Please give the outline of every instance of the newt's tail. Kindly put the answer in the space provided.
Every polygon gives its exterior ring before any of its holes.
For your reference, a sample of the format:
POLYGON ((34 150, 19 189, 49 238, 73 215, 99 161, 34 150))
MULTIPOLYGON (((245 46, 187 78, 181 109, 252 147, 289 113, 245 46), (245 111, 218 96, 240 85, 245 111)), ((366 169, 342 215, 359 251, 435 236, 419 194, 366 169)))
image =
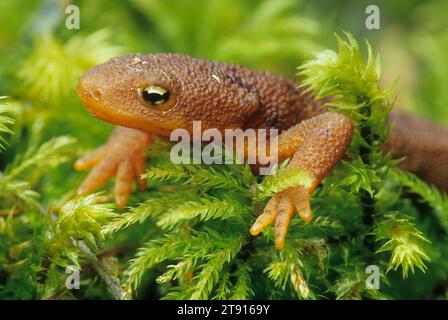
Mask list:
POLYGON ((400 163, 400 168, 414 173, 426 181, 433 184, 443 191, 448 191, 448 128, 443 127, 426 120, 403 113, 399 112, 391 112, 389 120, 393 128, 385 147, 390 150, 395 158, 405 157, 405 160, 400 163))

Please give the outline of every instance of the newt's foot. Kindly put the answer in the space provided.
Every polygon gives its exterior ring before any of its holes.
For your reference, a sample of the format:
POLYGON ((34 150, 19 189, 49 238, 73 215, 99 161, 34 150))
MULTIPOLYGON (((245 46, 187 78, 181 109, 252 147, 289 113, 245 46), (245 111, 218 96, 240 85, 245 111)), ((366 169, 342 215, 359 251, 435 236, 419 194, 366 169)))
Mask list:
POLYGON ((132 129, 122 127, 118 127, 114 132, 107 143, 101 146, 94 152, 76 161, 75 166, 75 170, 83 170, 94 167, 78 189, 77 194, 84 195, 90 193, 108 181, 112 176, 116 176, 114 195, 118 207, 124 207, 128 200, 134 179, 137 183, 139 190, 145 189, 146 185, 146 180, 139 177, 145 172, 146 166, 146 159, 145 150, 149 145, 151 141, 151 137, 149 134, 132 129))
POLYGON ((310 200, 310 190, 302 186, 298 186, 279 193, 272 197, 268 202, 262 214, 255 221, 250 230, 251 234, 255 236, 261 232, 266 227, 275 221, 275 245, 277 249, 282 249, 285 243, 285 239, 287 232, 290 220, 295 211, 297 212, 304 222, 310 222, 313 218, 309 200, 310 200))

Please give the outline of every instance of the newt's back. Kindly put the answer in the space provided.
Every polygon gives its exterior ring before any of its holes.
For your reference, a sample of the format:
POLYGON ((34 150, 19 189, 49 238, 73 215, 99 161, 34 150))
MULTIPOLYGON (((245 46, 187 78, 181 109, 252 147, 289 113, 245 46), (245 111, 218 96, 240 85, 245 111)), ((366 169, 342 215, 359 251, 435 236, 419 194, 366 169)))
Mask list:
POLYGON ((244 124, 243 128, 275 128, 281 130, 287 129, 302 121, 310 118, 325 111, 321 106, 323 102, 313 98, 310 94, 305 93, 303 88, 300 87, 297 81, 289 79, 267 72, 253 70, 237 65, 218 62, 209 62, 208 67, 212 69, 223 71, 229 81, 234 84, 254 94, 259 101, 257 110, 251 116, 248 121, 244 124))

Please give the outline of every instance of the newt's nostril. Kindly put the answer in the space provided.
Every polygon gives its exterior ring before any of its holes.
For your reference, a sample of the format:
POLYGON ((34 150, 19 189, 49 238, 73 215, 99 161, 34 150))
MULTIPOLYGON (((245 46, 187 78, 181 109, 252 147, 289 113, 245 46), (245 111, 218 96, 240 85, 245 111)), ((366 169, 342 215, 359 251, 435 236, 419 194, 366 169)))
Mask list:
POLYGON ((101 98, 101 91, 100 91, 96 89, 94 90, 93 90, 92 94, 95 99, 97 99, 101 98))

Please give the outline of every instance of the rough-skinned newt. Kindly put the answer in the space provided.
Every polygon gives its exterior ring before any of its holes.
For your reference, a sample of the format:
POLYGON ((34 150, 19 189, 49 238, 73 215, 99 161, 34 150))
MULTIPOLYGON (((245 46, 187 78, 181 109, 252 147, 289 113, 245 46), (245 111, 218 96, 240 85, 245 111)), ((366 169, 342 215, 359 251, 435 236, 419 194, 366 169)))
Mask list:
MULTIPOLYGON (((118 125, 107 143, 91 154, 77 161, 74 167, 79 170, 94 167, 78 190, 78 194, 88 194, 103 184, 112 176, 116 176, 115 196, 118 207, 123 207, 127 202, 134 180, 142 190, 146 182, 139 178, 145 170, 145 149, 151 144, 152 136, 169 137, 171 131, 177 128, 191 130, 193 120, 201 121, 202 129, 215 128, 222 130, 230 128, 248 129, 275 128, 279 130, 278 143, 278 161, 291 157, 287 168, 298 168, 306 171, 313 180, 310 187, 298 186, 276 194, 268 202, 263 212, 256 220, 249 231, 255 236, 271 223, 275 223, 275 243, 277 248, 283 248, 289 222, 296 211, 304 221, 311 221, 312 215, 309 200, 316 186, 327 176, 344 154, 352 139, 354 127, 351 121, 343 115, 329 111, 322 107, 324 101, 316 100, 294 81, 265 72, 254 71, 237 65, 201 60, 178 54, 134 54, 119 57, 89 69, 79 80, 77 92, 88 111, 97 118, 118 125)), ((399 113, 391 113, 389 120, 395 124, 386 145, 395 157, 407 157, 400 165, 445 191, 448 186, 448 129, 411 116, 399 113)))

